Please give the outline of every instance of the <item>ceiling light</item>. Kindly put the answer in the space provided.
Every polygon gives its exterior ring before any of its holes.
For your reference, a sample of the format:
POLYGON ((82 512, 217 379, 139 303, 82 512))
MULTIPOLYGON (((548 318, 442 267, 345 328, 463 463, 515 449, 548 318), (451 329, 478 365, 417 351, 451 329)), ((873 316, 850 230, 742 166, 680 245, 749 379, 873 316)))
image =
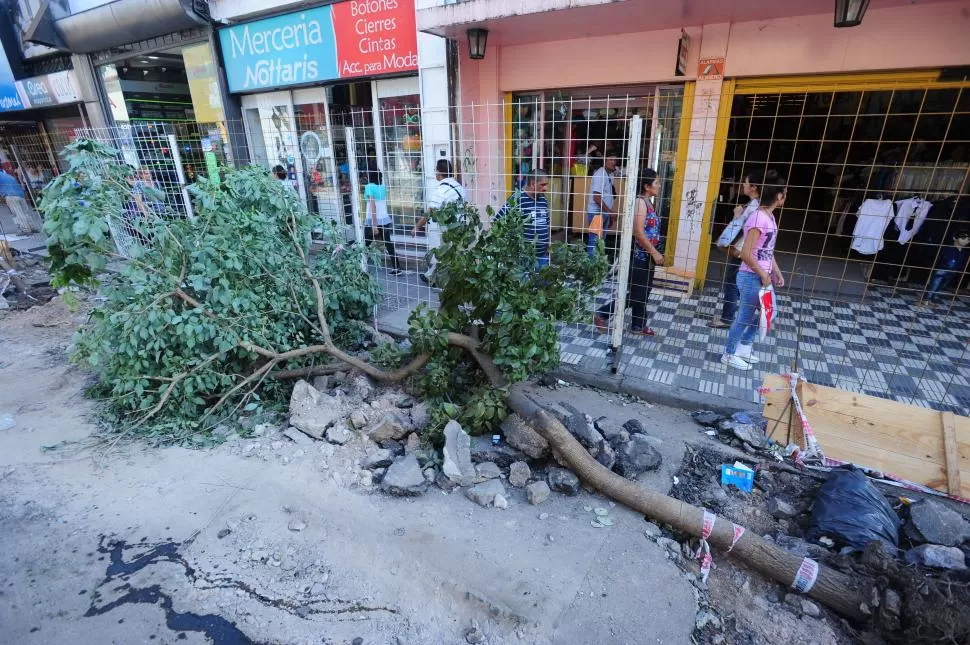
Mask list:
POLYGON ((488 34, 488 30, 481 28, 472 28, 467 30, 468 45, 469 51, 469 57, 474 60, 479 60, 484 59, 488 34))

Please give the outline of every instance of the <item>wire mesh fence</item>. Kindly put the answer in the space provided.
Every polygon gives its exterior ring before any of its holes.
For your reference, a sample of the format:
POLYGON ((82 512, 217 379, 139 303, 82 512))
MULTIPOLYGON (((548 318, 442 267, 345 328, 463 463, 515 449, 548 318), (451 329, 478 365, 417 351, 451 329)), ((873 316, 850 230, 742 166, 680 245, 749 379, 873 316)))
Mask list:
MULTIPOLYGON (((384 295, 375 317, 400 329, 417 303, 438 304, 432 253, 441 235, 429 212, 449 201, 462 200, 478 208, 486 227, 510 198, 529 198, 530 234, 542 259, 553 242, 588 250, 602 239, 612 269, 583 320, 561 324, 561 362, 586 371, 616 371, 655 387, 679 387, 753 403, 765 374, 796 371, 812 382, 963 414, 970 414, 970 305, 966 302, 968 206, 970 92, 966 89, 865 89, 739 94, 704 127, 692 125, 683 86, 658 86, 619 96, 552 92, 515 95, 510 103, 453 105, 451 126, 431 125, 416 95, 352 106, 288 101, 244 107, 242 121, 216 124, 144 123, 14 140, 19 155, 53 174, 60 170, 56 152, 79 134, 110 142, 141 180, 163 192, 166 212, 193 217, 185 186, 225 165, 256 163, 290 186, 314 216, 340 225, 348 244, 365 243, 383 250, 382 258, 370 269, 381 283, 384 295), (738 234, 717 244, 732 220, 747 221, 755 210, 744 193, 746 178, 756 187, 769 169, 787 178, 785 200, 771 215, 777 226, 774 255, 786 285, 778 287, 778 318, 770 335, 755 342, 746 370, 721 363, 731 326, 736 322, 736 275, 743 262, 733 250, 738 234), (713 200, 693 188, 685 169, 693 163, 710 166, 713 200), (704 223, 694 229, 686 225, 689 217, 704 223)), ((112 229, 123 252, 127 233, 112 229)))

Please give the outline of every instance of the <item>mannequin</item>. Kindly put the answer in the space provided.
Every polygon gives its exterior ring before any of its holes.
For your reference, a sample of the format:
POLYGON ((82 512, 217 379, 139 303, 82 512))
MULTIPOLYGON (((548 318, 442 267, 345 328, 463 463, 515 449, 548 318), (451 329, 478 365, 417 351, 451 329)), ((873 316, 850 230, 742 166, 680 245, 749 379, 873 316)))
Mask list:
POLYGON ((970 231, 964 229, 957 232, 953 238, 953 245, 941 249, 935 264, 935 269, 927 290, 922 306, 933 306, 934 302, 942 289, 947 288, 962 275, 970 255, 970 231))

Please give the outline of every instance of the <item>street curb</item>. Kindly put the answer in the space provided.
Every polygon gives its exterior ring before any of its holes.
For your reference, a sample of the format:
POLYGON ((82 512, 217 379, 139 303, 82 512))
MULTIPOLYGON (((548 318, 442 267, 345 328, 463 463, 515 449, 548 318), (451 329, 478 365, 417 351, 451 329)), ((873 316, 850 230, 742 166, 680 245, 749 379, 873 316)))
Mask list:
POLYGON ((711 410, 720 414, 730 414, 740 410, 761 412, 755 404, 734 400, 728 400, 712 395, 677 387, 604 373, 593 373, 567 366, 562 366, 551 371, 549 375, 564 381, 602 390, 634 396, 650 403, 691 411, 700 409, 711 410))

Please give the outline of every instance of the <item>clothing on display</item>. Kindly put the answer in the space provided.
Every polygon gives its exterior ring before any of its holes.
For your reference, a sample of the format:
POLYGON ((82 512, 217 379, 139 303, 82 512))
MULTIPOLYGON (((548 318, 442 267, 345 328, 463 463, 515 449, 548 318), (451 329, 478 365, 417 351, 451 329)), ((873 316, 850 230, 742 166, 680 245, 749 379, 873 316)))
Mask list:
POLYGON ((933 205, 932 203, 919 197, 914 197, 909 199, 896 201, 896 216, 894 221, 899 231, 899 236, 898 240, 900 244, 906 244, 916 235, 926 219, 929 212, 933 205))
POLYGON ((894 217, 893 204, 891 200, 883 199, 866 199, 858 210, 858 218, 853 233, 853 240, 850 248, 863 255, 874 255, 884 247, 883 236, 887 227, 894 217))

